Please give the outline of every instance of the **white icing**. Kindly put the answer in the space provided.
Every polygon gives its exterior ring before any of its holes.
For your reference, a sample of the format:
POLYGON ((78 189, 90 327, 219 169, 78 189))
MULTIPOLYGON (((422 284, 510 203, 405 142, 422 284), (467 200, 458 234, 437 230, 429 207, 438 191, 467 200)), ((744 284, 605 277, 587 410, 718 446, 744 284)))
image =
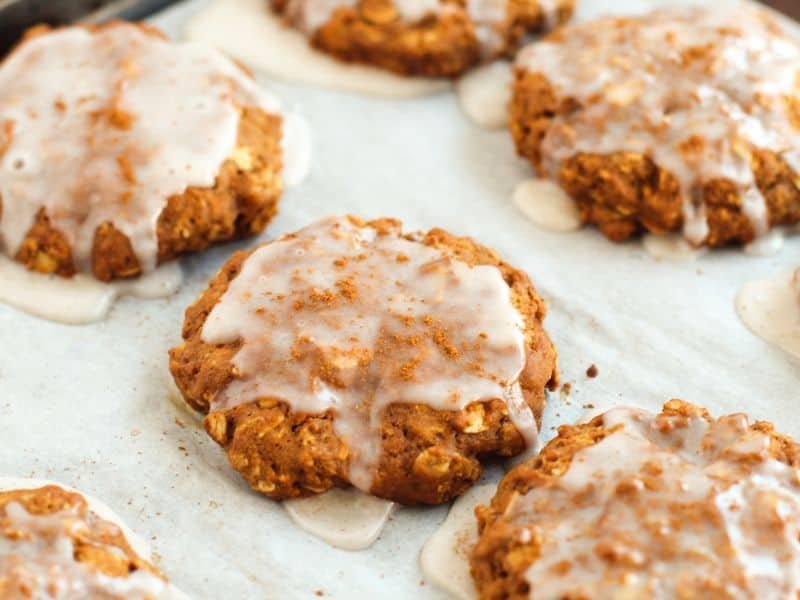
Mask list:
POLYGON ((584 409, 584 410, 576 421, 576 424, 584 424, 588 423, 597 417, 607 412, 613 408, 625 408, 634 411, 647 410, 642 407, 631 404, 623 406, 615 405, 605 402, 607 403, 601 403, 590 408, 584 409))
POLYGON ((134 25, 120 25, 92 33, 80 27, 63 28, 24 42, 0 67, 0 121, 7 146, 0 162, 0 194, 3 199, 0 241, 9 255, 15 254, 42 206, 54 227, 62 233, 72 249, 77 268, 88 271, 95 229, 108 221, 128 237, 145 273, 155 270, 157 259, 156 222, 169 197, 192 187, 211 187, 222 164, 235 149, 239 119, 237 105, 257 106, 274 113, 281 109, 277 100, 259 89, 237 66, 215 50, 192 44, 175 44, 147 34, 134 25))
POLYGON ((769 256, 773 256, 781 252, 783 248, 785 239, 785 231, 778 229, 773 229, 766 234, 756 239, 752 242, 746 245, 744 249, 745 253, 751 256, 765 257, 769 256))
POLYGON ((379 536, 394 509, 394 503, 362 492, 354 488, 342 489, 334 488, 322 494, 307 498, 283 501, 283 505, 294 523, 302 529, 335 547, 347 550, 359 550, 369 547, 379 536))
POLYGON ((425 17, 449 10, 446 4, 441 4, 439 0, 391 0, 397 9, 400 19, 406 22, 416 22, 421 20, 425 17))
MULTIPOLYGON (((553 29, 559 24, 559 10, 564 3, 559 0, 538 0, 539 5, 543 15, 545 29, 553 29)), ((579 1, 575 3, 579 6, 584 3, 579 1)))
POLYGON ((657 234, 647 233, 642 238, 643 248, 653 257, 660 260, 681 261, 695 260, 699 256, 705 252, 705 247, 696 248, 689 243, 685 237, 675 234, 657 234))
POLYGON ((206 343, 219 344, 241 340, 242 345, 232 361, 238 375, 212 402, 211 409, 220 410, 263 397, 280 398, 298 412, 318 414, 333 410, 335 430, 350 448, 349 477, 354 486, 368 492, 381 450, 379 427, 384 409, 395 402, 424 403, 438 410, 461 410, 476 400, 504 399, 511 418, 530 445, 536 438, 536 426, 532 413, 523 400, 518 379, 526 359, 521 317, 510 302, 510 289, 495 266, 469 266, 444 252, 399 236, 399 229, 379 235, 373 228, 356 226, 345 218, 330 217, 259 248, 243 264, 241 270, 207 318, 201 336, 206 343))
POLYGON ((214 45, 254 68, 279 79, 377 96, 400 98, 428 95, 446 90, 451 86, 449 80, 398 76, 375 67, 344 63, 312 48, 304 34, 284 24, 279 16, 266 9, 266 0, 217 0, 190 20, 186 32, 187 38, 214 45))
POLYGON ((446 592, 450 597, 459 600, 475 600, 477 593, 470 572, 468 557, 478 537, 477 522, 474 512, 477 505, 488 504, 496 491, 496 486, 491 484, 482 484, 471 488, 454 502, 445 520, 424 545, 420 554, 420 564, 425 580, 446 592))
POLYGON ((741 289, 736 298, 736 310, 741 320, 753 333, 774 344, 800 360, 800 268, 769 279, 750 282, 741 289))
MULTIPOLYGON (((307 35, 312 35, 331 18, 334 12, 339 8, 356 6, 358 0, 288 0, 285 11, 285 15, 294 26, 307 35)), ((267 5, 266 1, 262 5, 267 5)))
POLYGON ((287 113, 283 115, 281 145, 283 160, 282 180, 285 185, 291 187, 298 185, 306 178, 310 170, 311 162, 311 131, 308 121, 303 117, 295 113, 287 113))
POLYGON ((513 191, 512 200, 514 204, 533 224, 542 229, 557 232, 566 232, 578 230, 582 225, 580 214, 574 201, 558 185, 547 179, 529 179, 518 184, 513 191))
POLYGON ((510 98, 513 76, 510 64, 506 61, 499 60, 474 69, 457 81, 456 89, 461 107, 466 116, 479 125, 491 128, 500 128, 506 126, 508 117, 507 106, 510 98))
POLYGON ((505 38, 502 27, 507 26, 508 12, 508 0, 466 0, 466 10, 475 27, 475 33, 484 57, 489 58, 501 51, 505 42, 505 38))
MULTIPOLYGON (((187 596, 172 585, 146 570, 139 570, 124 578, 107 576, 93 571, 73 558, 73 543, 67 531, 88 527, 99 518, 120 530, 136 554, 149 560, 150 549, 147 543, 128 529, 117 515, 105 504, 94 498, 81 494, 86 501, 90 514, 83 518, 75 508, 48 515, 31 515, 17 502, 7 503, 5 511, 8 527, 23 534, 21 538, 11 539, 0 533, 0 581, 4 581, 10 588, 2 588, 9 593, 8 600, 35 598, 59 600, 77 600, 90 597, 99 600, 124 598, 134 600, 187 600, 187 596), (24 585, 26 592, 20 596, 15 593, 14 582, 24 585)), ((55 485, 71 492, 80 493, 70 487, 44 480, 0 477, 0 491, 34 489, 48 485, 55 485)))
POLYGON ((577 451, 564 474, 513 499, 502 517, 520 527, 528 539, 541 539, 541 550, 525 575, 534 598, 590 597, 600 599, 701 597, 715 592, 731 598, 794 598, 800 590, 800 483, 797 470, 770 457, 768 436, 749 430, 746 416, 737 413, 710 423, 700 417, 656 416, 636 409, 620 408, 605 413, 603 423, 607 428, 621 427, 596 444, 577 451))
POLYGON ((162 265, 152 272, 131 280, 118 280, 112 283, 102 283, 90 275, 80 274, 68 279, 54 275, 48 275, 29 271, 23 266, 0 254, 0 301, 21 310, 42 318, 66 324, 83 324, 104 320, 117 298, 124 296, 132 296, 140 298, 162 298, 177 293, 183 278, 180 265, 174 262, 162 265))
POLYGON ((577 99, 581 107, 553 119, 542 140, 542 174, 556 178, 561 161, 579 152, 605 154, 624 150, 651 156, 656 164, 672 173, 680 184, 684 201, 684 236, 694 245, 702 244, 708 233, 705 210, 698 184, 713 178, 725 178, 737 184, 743 210, 758 237, 769 229, 765 201, 757 187, 750 163, 751 148, 763 148, 778 152, 789 165, 800 173, 800 132, 792 126, 782 95, 796 96, 795 82, 800 62, 800 48, 769 13, 752 6, 716 6, 666 9, 625 20, 606 18, 568 28, 559 38, 529 45, 518 54, 517 67, 544 74, 560 94, 577 99), (705 140, 705 144, 689 144, 692 135, 705 140))

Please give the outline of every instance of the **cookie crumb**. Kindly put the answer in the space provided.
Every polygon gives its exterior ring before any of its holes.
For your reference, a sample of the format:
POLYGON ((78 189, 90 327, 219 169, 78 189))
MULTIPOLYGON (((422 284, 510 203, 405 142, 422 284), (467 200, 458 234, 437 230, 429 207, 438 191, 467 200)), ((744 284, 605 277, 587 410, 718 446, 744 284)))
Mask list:
POLYGON ((587 368, 586 373, 587 377, 592 378, 598 377, 599 371, 597 367, 594 363, 587 368))

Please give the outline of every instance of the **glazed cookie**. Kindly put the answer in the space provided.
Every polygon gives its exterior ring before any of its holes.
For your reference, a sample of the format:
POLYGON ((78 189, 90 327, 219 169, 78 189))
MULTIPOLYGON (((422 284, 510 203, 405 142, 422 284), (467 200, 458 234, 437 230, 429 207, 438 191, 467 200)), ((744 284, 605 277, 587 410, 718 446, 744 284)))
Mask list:
POLYGON ((204 422, 208 434, 226 449, 231 464, 253 488, 276 500, 319 494, 335 487, 353 486, 371 494, 406 504, 444 502, 464 492, 481 475, 480 457, 516 455, 534 442, 547 388, 557 383, 556 351, 542 327, 546 307, 526 275, 501 260, 491 249, 436 228, 424 234, 403 234, 398 220, 383 219, 367 222, 351 217, 330 217, 251 251, 234 255, 186 314, 182 344, 171 351, 171 371, 186 401, 194 408, 208 413, 204 422))
POLYGON ((303 159, 282 151, 290 137, 305 134, 282 117, 278 100, 258 88, 250 76, 215 50, 192 44, 173 44, 150 27, 119 22, 96 28, 33 29, 0 65, 0 248, 32 270, 66 276, 85 270, 103 281, 136 276, 184 253, 204 249, 212 243, 260 233, 275 214, 282 187, 282 169, 296 168, 292 163, 303 159))
MULTIPOLYGON (((158 569, 138 554, 122 527, 107 515, 99 515, 92 503, 79 493, 54 485, 16 489, 0 488, 0 597, 12 599, 35 598, 89 598, 101 600, 185 600, 185 596, 168 583, 158 569)), ((109 510, 102 506, 103 513, 109 510)))
POLYGON ((466 2, 455 0, 320 0, 271 0, 272 9, 285 17, 288 22, 308 36, 312 45, 342 60, 367 63, 404 75, 456 77, 482 60, 505 54, 513 50, 526 33, 544 30, 567 20, 572 13, 574 0, 470 0, 466 2))
POLYGON ((765 422, 750 423, 744 414, 733 414, 714 420, 705 409, 674 399, 657 415, 630 408, 615 408, 583 425, 563 426, 539 456, 510 471, 501 482, 490 507, 477 508, 480 537, 471 557, 472 574, 482 599, 567 598, 796 598, 800 592, 797 576, 800 552, 797 540, 800 533, 800 446, 765 422))
POLYGON ((796 224, 800 216, 800 46, 772 15, 755 6, 715 4, 703 7, 665 9, 636 18, 606 18, 567 27, 524 49, 518 54, 509 123, 519 154, 528 159, 539 175, 556 180, 576 202, 583 220, 595 224, 610 240, 621 241, 643 231, 655 233, 681 232, 694 247, 750 242, 777 226, 796 224))

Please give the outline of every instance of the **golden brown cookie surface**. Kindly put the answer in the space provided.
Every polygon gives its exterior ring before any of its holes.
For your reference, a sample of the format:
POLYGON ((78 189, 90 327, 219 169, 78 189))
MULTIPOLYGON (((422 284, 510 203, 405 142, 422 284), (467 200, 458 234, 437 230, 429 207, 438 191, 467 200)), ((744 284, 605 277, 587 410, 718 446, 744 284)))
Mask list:
POLYGON ((534 433, 544 403, 545 387, 556 382, 556 352, 541 325, 545 308, 526 275, 501 260, 494 252, 466 238, 458 238, 440 229, 417 235, 402 234, 398 221, 388 219, 366 222, 352 218, 330 218, 259 248, 251 254, 235 254, 187 313, 183 343, 171 352, 171 372, 189 405, 208 413, 204 423, 209 434, 227 450, 230 462, 252 486, 275 500, 305 496, 352 484, 375 495, 405 503, 440 503, 461 493, 479 477, 481 456, 519 454, 534 433), (265 276, 261 288, 252 274, 265 276))

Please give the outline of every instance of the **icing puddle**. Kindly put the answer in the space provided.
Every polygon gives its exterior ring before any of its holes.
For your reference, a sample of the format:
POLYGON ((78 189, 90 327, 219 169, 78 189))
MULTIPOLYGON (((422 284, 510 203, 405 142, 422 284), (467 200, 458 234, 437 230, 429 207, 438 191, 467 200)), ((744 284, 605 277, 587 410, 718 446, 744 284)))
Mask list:
POLYGON ((298 527, 337 548, 348 550, 359 550, 369 547, 379 536, 395 507, 395 503, 369 495, 354 488, 334 489, 320 495, 301 499, 284 501, 283 505, 292 520, 298 527))
POLYGON ((283 113, 283 135, 281 141, 281 147, 284 157, 282 176, 283 182, 286 188, 294 187, 300 184, 307 176, 310 170, 312 153, 311 142, 311 129, 309 123, 303 116, 291 112, 283 113))
POLYGON ((439 528, 426 542, 420 554, 419 560, 424 579, 459 600, 474 600, 477 595, 469 570, 468 555, 478 536, 476 518, 474 514, 475 507, 480 504, 488 504, 497 489, 492 483, 475 486, 455 500, 445 520, 439 528))
POLYGON ((189 21, 185 34, 188 39, 213 45, 265 74, 287 81, 305 83, 334 89, 384 97, 407 98, 428 95, 449 89, 451 85, 450 81, 439 79, 401 77, 374 67, 348 64, 336 60, 312 48, 304 34, 285 25, 281 19, 269 10, 264 0, 217 0, 189 21))
MULTIPOLYGON (((532 224, 543 230, 558 233, 565 233, 578 230, 583 226, 577 206, 561 187, 547 179, 532 178, 521 182, 513 189, 512 202, 532 224)), ((647 253, 657 260, 678 261, 692 261, 707 252, 708 248, 704 247, 696 248, 681 234, 670 234, 658 235, 649 233, 643 235, 641 239, 642 246, 647 253)), ((776 229, 755 240, 744 247, 744 252, 750 256, 763 257, 776 255, 782 250, 787 231, 776 229)))
MULTIPOLYGON (((340 489, 334 488, 322 494, 306 498, 282 501, 281 503, 294 524, 300 529, 318 538, 336 548, 353 551, 367 548, 373 544, 380 535, 397 505, 393 502, 369 495, 355 488, 340 489)), ((190 409, 183 400, 179 391, 170 379, 168 395, 169 399, 180 412, 180 416, 189 418, 188 425, 203 429, 203 418, 201 414, 190 409)))
POLYGON ((800 268, 769 279, 754 281, 746 284, 738 293, 735 303, 737 314, 750 331, 795 357, 800 359, 800 268))
POLYGON ((682 261, 689 261, 694 260, 707 250, 704 248, 694 248, 682 235, 676 234, 661 235, 651 234, 645 234, 642 238, 642 243, 645 250, 653 257, 659 260, 682 261))
POLYGON ((744 248, 744 252, 750 256, 765 257, 777 255, 782 251, 784 244, 785 238, 787 231, 780 229, 775 229, 761 237, 748 244, 744 248))
MULTIPOLYGON (((102 519, 112 523, 118 527, 136 554, 152 563, 152 549, 148 542, 132 531, 116 513, 105 503, 74 488, 51 480, 26 478, 6 477, 0 476, 0 492, 23 489, 34 489, 49 485, 57 486, 67 491, 79 494, 85 499, 88 508, 102 519)), ((188 596, 170 583, 167 583, 165 588, 157 595, 158 600, 188 600, 188 596)))
POLYGON ((581 228, 582 222, 577 207, 571 198, 554 182, 544 179, 530 179, 519 183, 513 191, 512 202, 533 224, 542 229, 554 232, 570 232, 581 228))
POLYGON ((462 110, 469 119, 478 125, 489 128, 501 128, 506 125, 508 117, 507 106, 510 99, 513 76, 510 63, 506 61, 497 61, 474 69, 460 79, 456 84, 456 90, 462 110))
POLYGON ((180 287, 183 277, 180 265, 176 262, 165 264, 152 272, 132 280, 123 280, 107 284, 99 281, 89 275, 79 274, 69 279, 29 271, 23 266, 0 254, 0 301, 38 317, 66 324, 84 324, 104 320, 117 298, 124 296, 151 299, 167 297, 175 293, 180 287))

